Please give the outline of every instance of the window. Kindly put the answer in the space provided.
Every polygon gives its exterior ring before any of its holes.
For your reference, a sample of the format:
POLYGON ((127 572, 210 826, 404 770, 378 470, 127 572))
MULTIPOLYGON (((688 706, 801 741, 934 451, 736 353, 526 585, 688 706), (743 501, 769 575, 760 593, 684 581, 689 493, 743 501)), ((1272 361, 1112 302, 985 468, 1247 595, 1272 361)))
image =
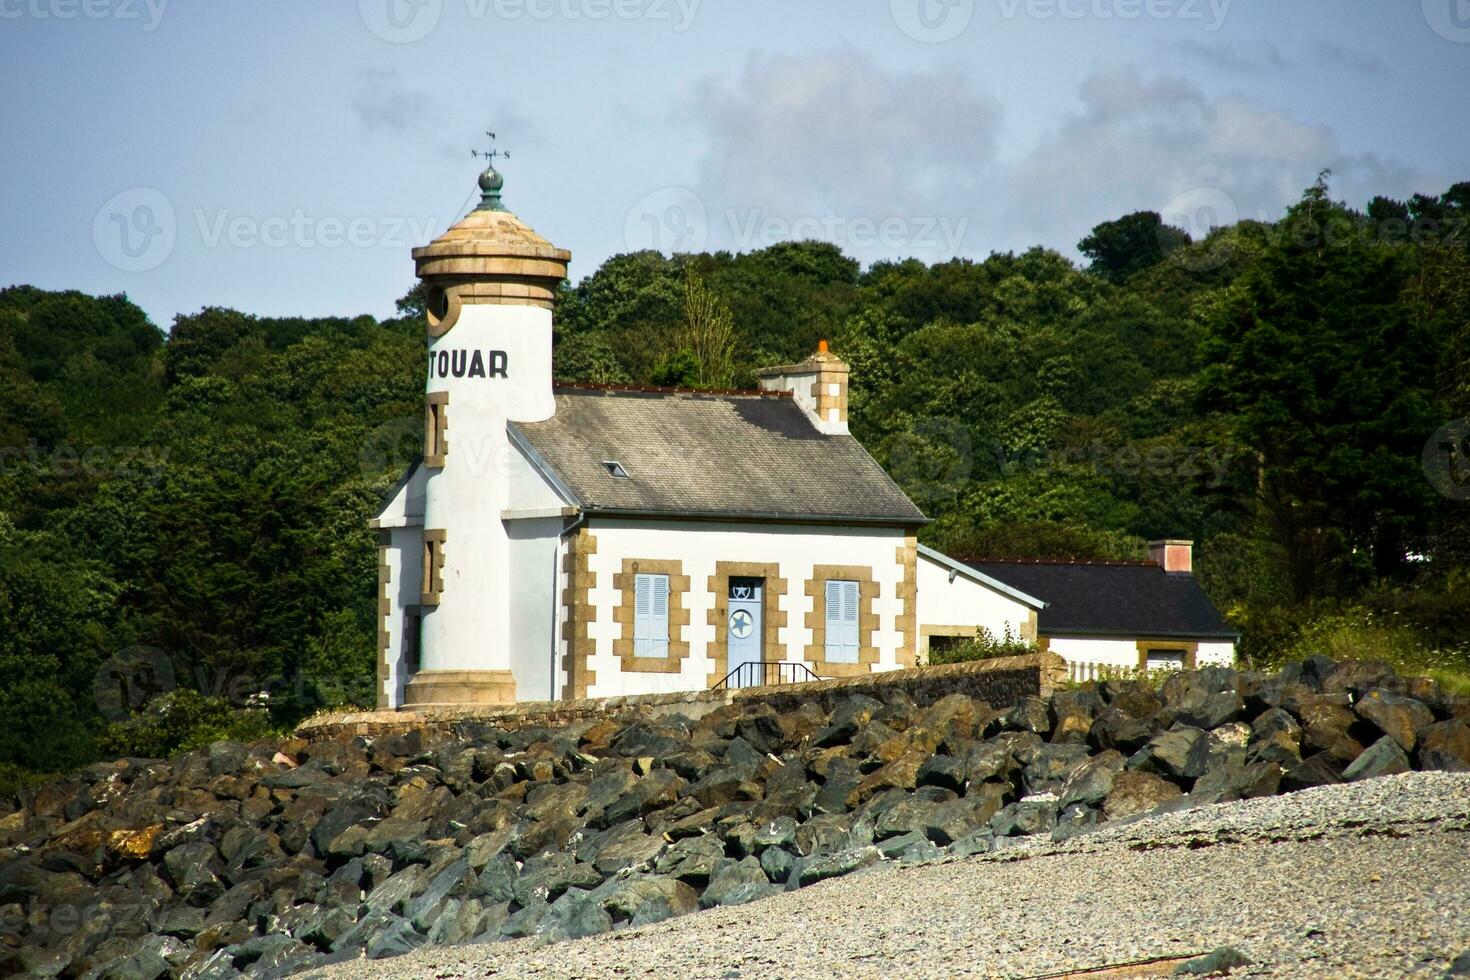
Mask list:
POLYGON ((659 573, 637 573, 635 580, 635 605, 634 656, 639 657, 667 658, 669 654, 669 575, 659 573))
POLYGON ((601 463, 611 477, 622 479, 630 479, 629 474, 620 462, 613 460, 607 460, 601 463))
POLYGON ((416 605, 405 608, 402 643, 404 671, 406 675, 416 674, 420 669, 421 631, 421 611, 416 605))
POLYGON ((423 557, 420 605, 438 606, 443 588, 443 546, 445 539, 445 530, 425 530, 423 540, 423 557))
POLYGON ((1144 666, 1149 670, 1183 670, 1186 665, 1186 651, 1179 649, 1147 649, 1144 666))
POLYGON ((852 580, 828 580, 825 585, 825 660, 835 663, 857 663, 859 651, 859 582, 852 580))
POLYGON ((430 392, 426 398, 424 461, 428 467, 444 467, 447 454, 447 412, 448 392, 430 392))

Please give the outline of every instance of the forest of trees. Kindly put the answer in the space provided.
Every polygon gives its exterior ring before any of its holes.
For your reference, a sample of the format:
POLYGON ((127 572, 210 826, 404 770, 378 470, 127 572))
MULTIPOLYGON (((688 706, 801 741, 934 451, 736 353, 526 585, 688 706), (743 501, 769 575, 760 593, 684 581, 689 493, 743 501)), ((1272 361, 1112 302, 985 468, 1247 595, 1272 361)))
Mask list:
MULTIPOLYGON (((560 295, 557 308, 557 376, 573 380, 712 387, 748 386, 758 366, 801 358, 823 337, 852 365, 852 429, 931 518, 923 538, 957 556, 1140 557, 1147 537, 1195 538, 1198 574, 1229 619, 1244 631, 1242 654, 1260 665, 1311 650, 1385 658, 1462 683, 1470 664, 1470 422, 1470 366, 1470 183, 1404 202, 1378 198, 1359 211, 1332 200, 1324 177, 1276 223, 1242 222, 1196 242, 1147 211, 1098 225, 1080 244, 1087 268, 1047 249, 940 263, 881 262, 865 270, 833 245, 796 241, 745 254, 620 254, 560 295)), ((13 287, 0 291, 0 782, 66 769, 109 754, 168 751, 192 740, 282 726, 323 707, 373 703, 375 537, 366 524, 421 439, 424 332, 418 293, 405 295, 398 318, 287 319, 206 307, 161 330, 126 298, 13 287)))

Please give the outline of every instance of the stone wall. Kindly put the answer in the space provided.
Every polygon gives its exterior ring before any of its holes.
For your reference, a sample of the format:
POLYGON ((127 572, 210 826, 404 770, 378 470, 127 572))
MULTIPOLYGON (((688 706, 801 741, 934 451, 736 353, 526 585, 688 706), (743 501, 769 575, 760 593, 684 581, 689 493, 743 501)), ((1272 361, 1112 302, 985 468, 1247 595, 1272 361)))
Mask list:
POLYGON ((793 711, 803 703, 814 703, 829 713, 840 700, 855 693, 881 699, 885 692, 900 691, 922 707, 959 692, 987 702, 997 708, 1012 706, 1024 697, 1045 697, 1066 678, 1065 661, 1056 654, 1043 654, 916 668, 799 684, 528 703, 503 706, 430 707, 419 711, 382 711, 321 714, 302 723, 296 734, 311 740, 347 735, 384 735, 424 729, 460 733, 485 724, 509 730, 532 726, 553 727, 594 718, 655 718, 678 713, 694 720, 725 704, 765 702, 779 712, 793 711))

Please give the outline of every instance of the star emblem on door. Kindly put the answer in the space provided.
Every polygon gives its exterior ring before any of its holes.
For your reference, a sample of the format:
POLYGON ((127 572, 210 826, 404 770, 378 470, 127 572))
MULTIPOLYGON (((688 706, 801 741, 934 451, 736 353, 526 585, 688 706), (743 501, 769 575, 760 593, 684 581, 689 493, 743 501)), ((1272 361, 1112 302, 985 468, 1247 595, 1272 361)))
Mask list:
POLYGON ((747 610, 737 610, 730 615, 729 622, 729 628, 732 635, 738 639, 744 639, 751 635, 753 628, 753 618, 747 610))

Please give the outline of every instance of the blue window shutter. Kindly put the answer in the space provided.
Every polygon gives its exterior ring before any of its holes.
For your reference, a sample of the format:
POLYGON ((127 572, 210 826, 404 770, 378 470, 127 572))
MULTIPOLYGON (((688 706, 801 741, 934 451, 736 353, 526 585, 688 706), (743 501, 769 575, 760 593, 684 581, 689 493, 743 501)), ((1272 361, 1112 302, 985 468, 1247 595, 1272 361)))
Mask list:
POLYGON ((635 628, 634 632, 635 656, 668 657, 668 576, 663 574, 640 573, 635 576, 635 628))

